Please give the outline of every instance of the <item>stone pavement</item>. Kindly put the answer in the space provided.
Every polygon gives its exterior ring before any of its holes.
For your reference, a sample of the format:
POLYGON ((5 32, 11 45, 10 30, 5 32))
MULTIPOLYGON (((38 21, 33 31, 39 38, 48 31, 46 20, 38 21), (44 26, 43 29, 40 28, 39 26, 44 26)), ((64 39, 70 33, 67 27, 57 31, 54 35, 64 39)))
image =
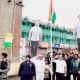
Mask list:
POLYGON ((16 76, 12 76, 14 77, 9 77, 8 80, 20 80, 20 78, 16 76))
MULTIPOLYGON (((13 76, 15 77, 9 77, 8 80, 19 80, 21 79, 17 76, 13 76)), ((73 80, 72 77, 71 80, 73 80)))

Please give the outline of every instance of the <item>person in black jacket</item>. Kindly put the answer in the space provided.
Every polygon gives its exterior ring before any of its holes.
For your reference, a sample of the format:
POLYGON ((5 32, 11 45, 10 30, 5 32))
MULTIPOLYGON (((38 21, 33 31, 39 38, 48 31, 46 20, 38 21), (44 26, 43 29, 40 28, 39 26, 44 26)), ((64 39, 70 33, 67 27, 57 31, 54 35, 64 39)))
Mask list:
POLYGON ((55 80, 56 70, 56 63, 54 62, 52 63, 53 69, 53 80, 55 80))
POLYGON ((71 72, 71 60, 67 54, 65 54, 64 58, 66 62, 67 66, 67 77, 66 75, 65 80, 71 80, 70 75, 71 75, 70 70, 71 72))
POLYGON ((51 70, 50 72, 51 65, 48 57, 46 55, 44 62, 45 60, 45 67, 44 76, 44 80, 51 80, 51 70))
MULTIPOLYGON (((52 79, 55 80, 56 72, 56 63, 54 62, 52 62, 52 70, 53 72, 52 79)), ((57 54, 54 50, 53 52, 53 56, 54 58, 57 54)))
POLYGON ((71 69, 73 77, 73 80, 76 80, 78 77, 78 54, 74 54, 74 57, 71 62, 71 69))
POLYGON ((80 80, 80 63, 79 61, 78 70, 78 80, 80 80))
POLYGON ((80 80, 80 54, 78 54, 78 62, 79 60, 78 65, 78 80, 80 80))
POLYGON ((67 79, 65 80, 71 80, 71 73, 72 75, 71 66, 71 62, 73 58, 73 52, 72 52, 68 54, 68 59, 66 60, 67 66, 67 79))
POLYGON ((26 59, 23 63, 21 63, 19 71, 19 75, 21 78, 21 80, 33 80, 34 79, 35 80, 36 72, 34 63, 30 61, 31 56, 29 54, 28 56, 27 54, 26 59))
POLYGON ((7 73, 9 72, 10 68, 10 62, 7 58, 8 54, 7 56, 7 53, 1 53, 1 57, 0 66, 0 80, 4 80, 5 79, 6 80, 7 78, 7 73))

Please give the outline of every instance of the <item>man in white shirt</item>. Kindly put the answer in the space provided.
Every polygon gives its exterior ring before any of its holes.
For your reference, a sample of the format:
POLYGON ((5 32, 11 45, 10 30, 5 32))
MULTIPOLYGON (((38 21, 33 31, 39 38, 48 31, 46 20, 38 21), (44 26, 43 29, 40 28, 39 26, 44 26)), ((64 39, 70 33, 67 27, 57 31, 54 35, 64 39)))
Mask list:
POLYGON ((37 56, 32 58, 31 61, 35 64, 36 70, 36 80, 44 80, 44 75, 45 67, 44 58, 42 54, 38 54, 37 56))
POLYGON ((40 22, 38 19, 35 24, 35 26, 34 26, 30 29, 29 36, 29 40, 31 44, 31 53, 32 57, 36 56, 37 54, 37 50, 39 42, 41 42, 42 38, 42 31, 40 27, 39 28, 40 22))
POLYGON ((78 17, 79 21, 76 27, 77 37, 78 48, 79 54, 80 52, 80 14, 78 17))
POLYGON ((56 56, 53 60, 54 63, 55 61, 56 65, 56 80, 64 80, 65 77, 67 72, 67 65, 65 61, 64 59, 63 61, 62 54, 60 54, 56 56), (57 57, 59 59, 54 59, 57 57))

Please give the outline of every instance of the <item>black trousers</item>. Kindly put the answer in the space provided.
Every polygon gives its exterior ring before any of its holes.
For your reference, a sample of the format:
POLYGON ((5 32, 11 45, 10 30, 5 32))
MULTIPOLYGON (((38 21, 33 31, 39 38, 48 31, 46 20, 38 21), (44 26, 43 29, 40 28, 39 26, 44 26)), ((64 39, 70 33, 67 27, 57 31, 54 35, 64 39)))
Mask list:
POLYGON ((78 80, 80 80, 80 74, 78 74, 78 80))
POLYGON ((77 38, 78 50, 80 54, 80 38, 77 38))
POLYGON ((74 73, 72 74, 73 76, 73 80, 78 80, 78 73, 74 73))
POLYGON ((65 80, 71 80, 71 74, 69 73, 67 73, 67 77, 66 75, 65 80))
POLYGON ((56 73, 56 80, 64 80, 65 78, 63 73, 56 73))
POLYGON ((32 57, 36 56, 37 54, 38 45, 38 41, 31 41, 31 53, 32 57))
POLYGON ((55 71, 52 77, 52 80, 56 80, 55 79, 56 74, 55 71))
POLYGON ((47 79, 43 79, 46 80, 52 80, 49 78, 47 79))
POLYGON ((31 75, 32 76, 28 75, 30 76, 25 75, 27 76, 22 76, 20 80, 33 80, 33 76, 31 75))

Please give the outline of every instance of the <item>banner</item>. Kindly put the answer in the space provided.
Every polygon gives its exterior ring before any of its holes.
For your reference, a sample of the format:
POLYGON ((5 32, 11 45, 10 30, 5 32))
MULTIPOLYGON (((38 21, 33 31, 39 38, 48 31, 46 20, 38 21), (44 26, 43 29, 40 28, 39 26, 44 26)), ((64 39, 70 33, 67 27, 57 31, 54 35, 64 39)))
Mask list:
POLYGON ((4 44, 5 48, 11 48, 13 43, 13 34, 11 33, 7 33, 5 37, 5 41, 4 44))
POLYGON ((23 62, 25 60, 26 50, 26 39, 25 38, 21 38, 20 43, 20 62, 23 62))

